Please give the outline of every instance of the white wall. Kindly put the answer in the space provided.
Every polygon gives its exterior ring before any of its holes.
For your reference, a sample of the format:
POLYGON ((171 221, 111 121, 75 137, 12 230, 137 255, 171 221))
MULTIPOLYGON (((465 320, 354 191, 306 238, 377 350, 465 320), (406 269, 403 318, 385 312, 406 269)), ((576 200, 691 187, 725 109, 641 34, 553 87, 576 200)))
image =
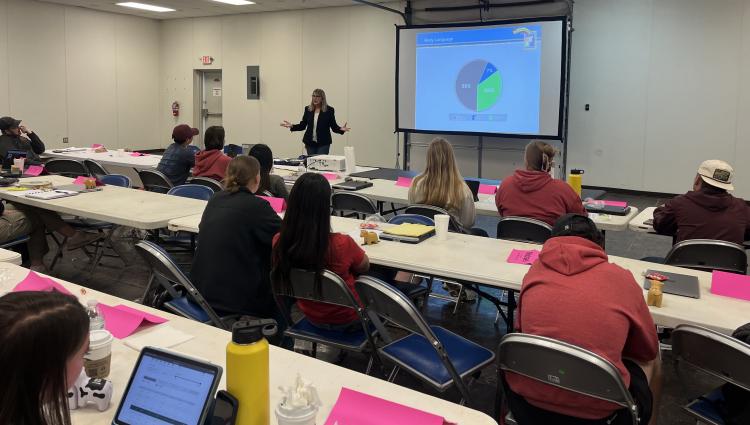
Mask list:
POLYGON ((585 184, 658 192, 681 193, 689 189, 699 163, 705 159, 719 158, 729 161, 737 170, 737 195, 750 197, 750 171, 742 160, 750 155, 750 124, 746 118, 750 108, 750 89, 745 79, 750 73, 750 0, 578 0, 575 5, 574 16, 575 29, 573 42, 569 147, 569 167, 586 169, 585 184), (586 103, 591 105, 591 111, 583 111, 586 103))
POLYGON ((99 142, 114 148, 121 147, 147 148, 160 146, 158 134, 158 115, 159 23, 153 20, 27 0, 0 0, 0 71, 0 115, 10 115, 22 120, 39 134, 48 147, 84 146, 99 142), (69 137, 69 145, 62 145, 63 137, 69 137))
MULTIPOLYGON (((335 135, 331 153, 343 154, 343 146, 355 146, 358 163, 393 166, 395 158, 394 114, 395 28, 400 17, 369 7, 343 7, 164 21, 161 27, 161 88, 160 105, 168 105, 177 100, 182 106, 179 119, 172 117, 167 107, 160 109, 160 133, 167 136, 176 123, 195 123, 193 76, 196 69, 221 69, 223 73, 223 124, 226 130, 228 143, 267 143, 277 156, 296 156, 303 152, 302 133, 291 133, 278 125, 283 120, 298 121, 313 89, 322 87, 326 92, 329 103, 334 106, 339 124, 348 123, 353 131, 343 136, 335 135), (260 65, 261 100, 246 100, 246 69, 247 65, 260 65), (216 59, 211 66, 203 67, 198 59, 206 54, 216 59)), ((166 136, 163 145, 169 142, 166 136)))

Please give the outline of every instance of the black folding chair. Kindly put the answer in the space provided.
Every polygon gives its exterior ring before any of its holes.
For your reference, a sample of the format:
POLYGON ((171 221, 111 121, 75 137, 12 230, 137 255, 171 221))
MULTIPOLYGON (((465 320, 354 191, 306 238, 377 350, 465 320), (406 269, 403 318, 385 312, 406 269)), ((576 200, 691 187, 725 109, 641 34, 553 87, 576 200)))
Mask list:
POLYGON ((509 216, 501 218, 497 225, 497 238, 499 239, 524 242, 542 244, 552 236, 552 227, 548 224, 542 221, 530 218, 522 217, 509 216))
POLYGON ((138 170, 138 174, 143 184, 144 190, 160 193, 166 193, 174 186, 166 175, 154 169, 148 169, 146 170, 138 170))
POLYGON ((331 206, 334 213, 339 213, 342 217, 346 216, 359 218, 364 218, 369 215, 377 214, 378 210, 374 203, 368 198, 360 194, 344 191, 336 191, 332 194, 331 201, 331 206))
POLYGON ((85 159, 83 162, 89 173, 92 177, 99 178, 110 174, 101 164, 94 160, 90 159, 85 159))
POLYGON ((89 171, 82 161, 71 159, 59 159, 55 158, 48 161, 44 164, 44 168, 49 174, 65 176, 65 177, 76 178, 80 176, 89 176, 89 171))
POLYGON ((747 268, 747 256, 743 246, 729 242, 717 240, 703 239, 693 239, 682 241, 674 245, 667 255, 665 260, 665 264, 709 272, 715 270, 741 274, 746 274, 747 268))

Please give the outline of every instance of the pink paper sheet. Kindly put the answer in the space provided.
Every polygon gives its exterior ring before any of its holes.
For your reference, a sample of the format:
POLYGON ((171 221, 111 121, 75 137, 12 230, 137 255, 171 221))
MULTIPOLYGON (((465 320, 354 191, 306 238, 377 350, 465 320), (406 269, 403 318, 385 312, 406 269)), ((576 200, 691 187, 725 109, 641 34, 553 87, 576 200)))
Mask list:
POLYGON ((486 184, 481 184, 480 183, 478 192, 482 194, 495 194, 497 190, 497 186, 490 185, 486 184))
POLYGON ((322 174, 326 179, 330 181, 339 179, 339 176, 335 173, 322 173, 322 174))
POLYGON ((91 148, 95 149, 103 147, 103 145, 101 144, 92 144, 91 148))
POLYGON ((99 303, 99 309, 105 320, 105 328, 111 332, 114 337, 121 339, 133 334, 138 328, 144 324, 157 324, 166 322, 166 319, 138 310, 122 305, 118 305, 113 307, 105 304, 99 303))
POLYGON ((398 177, 396 184, 397 186, 406 187, 410 187, 413 179, 408 177, 398 177))
POLYGON ((26 291, 37 291, 50 292, 54 290, 65 294, 72 295, 71 292, 55 281, 49 278, 39 275, 33 271, 29 271, 26 277, 18 284, 14 287, 13 292, 26 291))
POLYGON ((263 196, 258 196, 258 197, 267 201, 275 212, 279 213, 283 212, 286 208, 286 203, 283 198, 263 196))
POLYGON ((750 301, 750 276, 736 274, 718 271, 713 271, 711 285, 711 293, 719 295, 750 301))
POLYGON ((324 425, 444 425, 444 418, 439 416, 349 389, 344 387, 341 390, 338 398, 324 425))
POLYGON ((134 152, 130 153, 130 156, 137 157, 144 156, 148 156, 148 154, 137 152, 134 152))
POLYGON ((507 259, 508 263, 516 264, 520 264, 531 265, 538 259, 540 251, 536 250, 521 250, 513 249, 507 259))
MULTIPOLYGON (((81 185, 85 185, 85 181, 92 178, 93 177, 79 176, 72 183, 72 184, 81 185)), ((96 186, 103 186, 105 185, 97 180, 96 181, 96 186)))
POLYGON ((39 176, 44 171, 44 167, 39 165, 30 165, 27 169, 24 174, 30 176, 39 176))
POLYGON ((620 207, 624 208, 627 207, 627 202, 623 201, 619 201, 603 200, 605 201, 601 201, 605 206, 620 207))

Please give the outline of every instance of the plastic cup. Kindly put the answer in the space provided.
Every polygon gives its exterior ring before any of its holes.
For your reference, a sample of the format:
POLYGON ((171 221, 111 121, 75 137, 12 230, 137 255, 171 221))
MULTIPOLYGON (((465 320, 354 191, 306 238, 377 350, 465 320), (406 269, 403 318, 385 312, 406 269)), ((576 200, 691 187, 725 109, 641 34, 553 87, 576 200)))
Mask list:
POLYGON ((87 375, 91 378, 106 378, 110 372, 112 343, 114 338, 108 330, 95 330, 90 332, 89 350, 84 356, 84 368, 87 375))
POLYGON ((308 406, 295 409, 286 408, 280 405, 275 410, 278 425, 316 425, 316 418, 318 410, 317 406, 308 406))
POLYGON ((436 236, 438 240, 443 241, 447 240, 449 223, 450 219, 450 216, 445 214, 436 214, 434 217, 435 224, 436 236))
POLYGON ((25 158, 14 158, 13 161, 13 165, 22 171, 24 170, 25 160, 25 158))
POLYGON ((126 155, 125 150, 126 149, 117 149, 117 154, 115 154, 119 157, 124 157, 126 155))

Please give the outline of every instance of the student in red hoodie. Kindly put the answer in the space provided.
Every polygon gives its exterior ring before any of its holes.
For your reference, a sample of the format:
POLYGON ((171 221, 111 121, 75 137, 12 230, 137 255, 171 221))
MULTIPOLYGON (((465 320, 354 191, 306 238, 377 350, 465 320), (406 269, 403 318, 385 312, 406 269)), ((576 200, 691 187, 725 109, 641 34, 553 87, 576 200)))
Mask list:
POLYGON ((568 213, 574 213, 586 215, 581 199, 569 185, 563 181, 551 178, 550 174, 553 164, 553 160, 557 152, 551 145, 540 141, 532 141, 526 146, 524 159, 525 165, 525 170, 516 170, 514 174, 503 180, 497 191, 495 200, 498 211, 501 216, 517 216, 531 218, 543 221, 551 225, 561 216, 568 213))
POLYGON ((193 176, 198 177, 207 177, 221 182, 225 176, 226 170, 231 158, 223 153, 225 134, 225 129, 221 126, 211 126, 206 131, 204 135, 204 142, 205 150, 198 152, 195 156, 195 165, 193 169, 193 176))
MULTIPOLYGON (((589 218, 574 214, 566 214, 555 223, 552 237, 544 244, 539 257, 524 278, 518 305, 516 327, 520 332, 554 338, 597 353, 616 366, 638 406, 642 424, 654 424, 661 379, 659 349, 655 327, 644 299, 643 291, 630 272, 610 262, 602 246, 603 236, 589 218)), ((522 376, 508 373, 507 380, 511 390, 509 401, 510 408, 519 424, 564 424, 572 417, 592 420, 591 424, 630 424, 630 416, 620 406, 557 388, 522 376)))
POLYGON ((750 235, 750 209, 743 199, 732 196, 727 192, 734 189, 732 182, 734 171, 728 163, 720 160, 707 160, 702 163, 694 180, 693 190, 672 199, 656 209, 654 213, 653 226, 658 233, 674 236, 674 241, 678 242, 689 239, 711 239, 727 241, 742 245, 750 235))

